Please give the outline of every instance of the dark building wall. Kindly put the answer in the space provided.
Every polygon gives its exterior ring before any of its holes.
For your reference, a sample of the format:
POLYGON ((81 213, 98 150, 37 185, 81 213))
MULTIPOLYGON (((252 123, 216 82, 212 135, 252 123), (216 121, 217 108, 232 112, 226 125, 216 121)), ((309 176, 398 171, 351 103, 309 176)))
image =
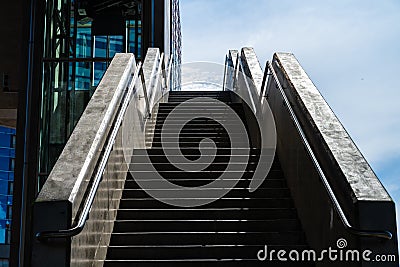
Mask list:
POLYGON ((23 50, 25 34, 24 27, 26 27, 26 1, 20 0, 13 1, 1 1, 0 6, 0 30, 1 34, 0 51, 0 124, 15 127, 16 125, 16 112, 18 100, 18 93, 25 84, 25 77, 21 75, 26 67, 26 54, 23 50))
POLYGON ((1 1, 0 16, 1 37, 0 48, 0 72, 1 76, 0 107, 3 108, 17 108, 17 95, 8 93, 9 92, 17 92, 24 86, 25 78, 20 76, 23 72, 25 65, 25 54, 21 53, 24 43, 23 41, 24 35, 23 36, 25 9, 26 1, 18 0, 13 1, 1 1))
POLYGON ((161 0, 149 0, 147 1, 143 1, 143 10, 142 17, 144 30, 143 41, 144 55, 147 51, 147 48, 152 47, 160 48, 160 52, 164 52, 169 54, 170 50, 170 29, 169 25, 170 23, 169 16, 171 5, 171 1, 161 0))
MULTIPOLYGON (((16 154, 14 188, 11 240, 10 259, 10 266, 25 266, 23 260, 29 253, 25 248, 25 242, 29 242, 29 236, 23 234, 30 231, 29 221, 31 216, 30 205, 35 196, 38 138, 38 124, 40 111, 41 77, 42 70, 41 65, 42 60, 44 8, 45 0, 15 0, 0 2, 1 17, 0 31, 2 36, 0 65, 5 66, 17 75, 9 75, 10 79, 16 81, 9 84, 18 92, 18 102, 9 102, 13 104, 18 110, 16 135, 17 139, 16 146, 16 154)), ((0 96, 0 103, 1 107, 7 107, 7 100, 0 96)))

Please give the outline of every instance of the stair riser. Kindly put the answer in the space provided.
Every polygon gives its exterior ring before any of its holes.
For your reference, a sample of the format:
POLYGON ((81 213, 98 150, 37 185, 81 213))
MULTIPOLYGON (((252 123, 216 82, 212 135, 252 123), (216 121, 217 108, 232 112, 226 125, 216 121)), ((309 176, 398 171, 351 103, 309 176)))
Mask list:
MULTIPOLYGON (((286 198, 290 197, 289 189, 259 189, 254 192, 250 193, 248 189, 244 189, 240 190, 236 189, 237 190, 232 190, 225 195, 225 197, 232 198, 242 198, 251 197, 256 198, 261 197, 282 198, 286 198)), ((156 193, 161 192, 166 194, 172 198, 178 194, 173 192, 175 190, 166 190, 154 189, 145 191, 138 189, 132 189, 130 190, 124 190, 122 197, 123 199, 130 198, 144 198, 149 197, 148 192, 156 193)), ((207 191, 212 191, 211 189, 207 191)))
POLYGON ((299 223, 295 220, 288 220, 279 219, 281 220, 261 221, 187 221, 142 221, 116 221, 114 224, 114 232, 261 232, 267 229, 272 232, 277 231, 294 231, 299 230, 299 223))
MULTIPOLYGON (((178 184, 182 186, 191 187, 195 186, 199 184, 207 184, 212 182, 215 180, 209 179, 202 179, 198 181, 193 181, 192 179, 188 180, 178 179, 170 179, 169 182, 178 184)), ((266 179, 259 188, 286 188, 286 183, 284 179, 266 179)), ((125 188, 128 189, 138 189, 140 188, 138 184, 134 181, 132 180, 128 180, 125 184, 125 188)), ((245 188, 249 187, 251 181, 247 180, 240 180, 236 185, 236 187, 240 187, 245 188)), ((147 185, 151 188, 154 188, 160 183, 156 182, 151 182, 146 181, 147 185)))
MULTIPOLYGON (((226 170, 228 167, 228 165, 230 169, 234 168, 238 170, 245 169, 249 171, 253 170, 253 172, 256 168, 255 164, 242 163, 236 162, 230 164, 225 163, 215 164, 211 164, 206 168, 202 171, 218 171, 222 172, 226 170)), ((172 164, 153 164, 133 163, 135 164, 130 164, 130 170, 133 171, 140 171, 138 172, 152 170, 153 168, 160 171, 177 171, 181 170, 180 168, 176 167, 172 164)), ((192 170, 197 169, 199 165, 194 163, 192 164, 185 164, 181 167, 187 170, 192 170)))
MULTIPOLYGON (((296 219, 297 214, 295 209, 265 209, 243 210, 216 210, 212 211, 208 210, 184 210, 186 209, 178 210, 141 210, 143 211, 135 210, 119 210, 117 220, 154 220, 158 219, 163 220, 163 219, 180 220, 188 219, 189 220, 233 220, 237 219, 250 220, 261 220, 284 219, 296 219)), ((221 236, 221 241, 225 240, 221 236)), ((242 238, 238 238, 241 243, 242 238)), ((211 235, 213 238, 217 238, 215 236, 211 235)), ((247 236, 244 233, 243 236, 247 236)), ((175 241, 179 243, 179 240, 175 241)))
MULTIPOLYGON (((292 208, 293 206, 292 200, 287 198, 281 199, 275 199, 271 198, 267 199, 241 199, 235 200, 222 198, 217 201, 211 203, 206 205, 202 206, 202 208, 292 208)), ((145 199, 122 199, 120 203, 120 209, 154 208, 156 209, 161 208, 169 209, 167 208, 174 208, 174 206, 171 206, 159 201, 152 198, 147 198, 145 199)))
MULTIPOLYGON (((255 165, 258 157, 253 155, 251 156, 233 156, 232 158, 229 156, 216 156, 213 161, 213 163, 219 164, 223 164, 228 162, 232 160, 232 161, 237 162, 244 162, 248 161, 251 164, 255 165)), ((175 156, 169 155, 168 158, 165 156, 160 156, 162 155, 158 156, 150 156, 150 160, 156 164, 160 165, 165 164, 169 164, 171 159, 171 162, 179 162, 180 158, 179 156, 175 156)), ((135 156, 133 164, 142 164, 147 162, 148 161, 148 157, 139 156, 135 156)), ((280 164, 276 163, 272 163, 271 169, 278 171, 280 171, 280 164)), ((199 155, 195 156, 187 156, 186 159, 191 160, 197 160, 199 159, 199 155)), ((262 164, 267 164, 265 163, 259 163, 262 164)))
POLYGON ((241 267, 245 266, 258 267, 272 266, 277 267, 315 267, 315 263, 300 262, 292 263, 294 262, 286 263, 288 262, 277 261, 267 262, 255 260, 216 260, 212 261, 206 260, 207 261, 191 260, 190 262, 186 261, 147 261, 143 260, 130 262, 131 261, 113 261, 107 260, 104 265, 104 267, 133 267, 131 266, 140 267, 199 267, 241 267))
POLYGON ((300 245, 304 243, 304 235, 300 232, 290 232, 286 233, 250 233, 240 234, 236 233, 228 234, 189 233, 155 234, 113 234, 111 238, 111 246, 142 245, 205 245, 224 245, 228 244, 233 245, 258 245, 263 244, 276 245, 284 243, 296 244, 300 245))
MULTIPOLYGON (((190 178, 194 180, 199 179, 210 179, 214 180, 224 175, 224 178, 229 179, 251 179, 253 176, 253 172, 241 172, 243 171, 233 172, 216 171, 214 172, 193 172, 189 173, 179 172, 163 171, 159 171, 157 175, 150 171, 147 172, 143 171, 135 171, 133 174, 135 178, 140 179, 150 179, 156 177, 160 175, 166 179, 186 179, 190 178)), ((268 178, 273 179, 278 179, 283 178, 283 173, 273 171, 269 173, 268 178)))
MULTIPOLYGON (((159 248, 155 247, 136 247, 132 248, 118 247, 112 247, 110 254, 109 252, 110 259, 153 259, 206 259, 214 258, 219 259, 246 259, 257 260, 257 252, 264 247, 264 243, 259 245, 250 246, 230 247, 221 246, 211 247, 163 247, 159 248)), ((297 246, 271 246, 270 249, 274 249, 276 251, 283 249, 289 251, 293 249, 306 249, 305 247, 297 246)))

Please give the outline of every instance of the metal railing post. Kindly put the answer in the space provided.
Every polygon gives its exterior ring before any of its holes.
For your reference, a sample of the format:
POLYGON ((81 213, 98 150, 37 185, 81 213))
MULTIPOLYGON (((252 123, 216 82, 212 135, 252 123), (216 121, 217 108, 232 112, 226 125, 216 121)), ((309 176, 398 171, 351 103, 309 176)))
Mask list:
POLYGON ((146 116, 147 118, 151 116, 150 107, 149 99, 148 96, 146 83, 144 75, 143 68, 141 68, 140 71, 141 84, 142 84, 143 91, 146 104, 146 116))

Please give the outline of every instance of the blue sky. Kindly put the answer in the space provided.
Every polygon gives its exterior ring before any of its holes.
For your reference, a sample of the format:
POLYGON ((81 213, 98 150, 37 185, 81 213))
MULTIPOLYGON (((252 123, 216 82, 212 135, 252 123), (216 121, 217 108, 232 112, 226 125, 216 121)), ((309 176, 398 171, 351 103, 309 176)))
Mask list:
POLYGON ((226 0, 181 0, 181 9, 184 62, 207 61, 223 64, 225 55, 228 49, 239 49, 244 46, 254 47, 262 66, 271 58, 274 52, 293 52, 297 58, 341 121, 396 202, 400 206, 400 37, 400 0, 375 1, 371 0, 327 0, 323 1, 263 0, 230 1, 226 0))

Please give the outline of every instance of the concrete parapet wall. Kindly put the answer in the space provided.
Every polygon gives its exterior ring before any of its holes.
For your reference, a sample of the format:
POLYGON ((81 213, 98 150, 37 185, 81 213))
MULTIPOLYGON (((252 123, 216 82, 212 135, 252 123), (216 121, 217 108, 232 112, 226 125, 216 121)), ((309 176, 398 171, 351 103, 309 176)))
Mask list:
MULTIPOLYGON (((363 238, 350 234, 344 227, 335 210, 309 156, 304 147, 281 96, 276 87, 275 82, 270 79, 267 86, 268 100, 275 117, 278 138, 277 151, 297 209, 310 246, 314 249, 321 250, 330 247, 336 248, 336 241, 340 238, 345 238, 348 242, 348 249, 369 249, 375 254, 391 254, 398 255, 397 246, 396 220, 394 203, 342 125, 293 55, 289 53, 278 53, 274 55, 272 64, 286 95, 327 178, 347 217, 352 225, 363 230, 389 230, 393 235, 393 240, 382 240, 375 238, 363 238)), ((341 262, 339 266, 376 266, 376 262, 341 262)), ((338 266, 337 262, 320 264, 316 266, 338 266)), ((398 262, 382 264, 378 266, 398 266, 398 262)))
MULTIPOLYGON (((67 143, 37 199, 34 208, 34 232, 66 229, 75 223, 75 220, 79 215, 93 174, 117 112, 125 90, 136 68, 134 54, 116 54, 110 66, 104 76, 67 143)), ((122 148, 122 130, 118 134, 92 208, 88 222, 80 234, 70 239, 49 240, 45 242, 34 241, 32 266, 43 266, 43 262, 50 266, 101 266, 104 259, 112 230, 128 167, 124 159, 122 148)))

